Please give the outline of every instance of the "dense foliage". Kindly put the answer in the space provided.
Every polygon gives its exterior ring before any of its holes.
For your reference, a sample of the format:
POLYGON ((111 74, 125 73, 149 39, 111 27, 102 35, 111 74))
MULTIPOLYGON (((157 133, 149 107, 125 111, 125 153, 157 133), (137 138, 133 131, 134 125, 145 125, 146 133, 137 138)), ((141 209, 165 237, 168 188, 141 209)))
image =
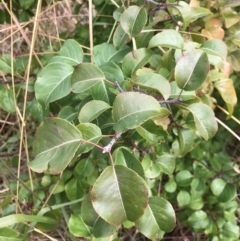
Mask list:
MULTIPOLYGON (((90 22, 77 24, 72 31, 62 31, 60 35, 65 41, 61 44, 47 40, 41 45, 36 39, 36 48, 44 52, 39 57, 34 50, 36 21, 32 27, 33 33, 28 55, 13 58, 13 54, 2 54, 0 60, 0 70, 2 77, 0 84, 1 130, 1 174, 4 186, 1 196, 0 240, 26 240, 39 233, 52 240, 75 240, 79 237, 89 240, 135 240, 147 238, 151 240, 184 240, 239 241, 240 208, 239 203, 239 136, 236 131, 239 126, 240 113, 236 113, 239 90, 240 17, 238 13, 240 5, 237 1, 186 1, 159 3, 152 0, 141 1, 89 1, 74 5, 75 14, 90 6, 87 16, 90 22), (91 6, 97 14, 94 18, 91 6), (17 149, 16 156, 10 155, 17 149), (7 128, 12 122, 14 128, 7 128), (224 124, 226 115, 228 125, 224 124)), ((39 15, 41 8, 52 7, 48 2, 20 0, 1 4, 2 23, 10 22, 13 16, 22 22, 39 15)))

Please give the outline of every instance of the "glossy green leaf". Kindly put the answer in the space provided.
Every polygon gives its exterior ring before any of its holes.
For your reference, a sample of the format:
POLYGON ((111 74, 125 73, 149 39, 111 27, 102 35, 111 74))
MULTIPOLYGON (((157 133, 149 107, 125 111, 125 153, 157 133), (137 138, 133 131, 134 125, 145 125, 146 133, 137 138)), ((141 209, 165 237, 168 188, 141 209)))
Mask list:
POLYGON ((231 116, 233 112, 234 108, 234 107, 237 103, 237 97, 234 85, 232 79, 221 79, 221 80, 214 82, 214 87, 218 90, 219 94, 220 94, 227 105, 229 113, 229 116, 231 116))
POLYGON ((177 188, 177 185, 174 179, 172 178, 170 179, 169 180, 165 185, 164 188, 166 191, 166 192, 171 193, 175 192, 177 188))
POLYGON ((176 182, 179 186, 183 187, 188 186, 190 186, 193 176, 192 175, 188 170, 182 170, 176 174, 176 182))
POLYGON ((235 199, 237 194, 236 187, 231 183, 227 183, 224 187, 223 191, 222 192, 218 197, 219 202, 224 202, 222 203, 228 202, 234 199, 234 197, 235 199))
POLYGON ((39 74, 37 80, 35 84, 35 91, 37 100, 45 107, 49 104, 49 103, 62 98, 66 96, 70 93, 71 87, 71 83, 70 79, 73 72, 73 67, 65 63, 61 63, 57 62, 58 63, 51 63, 44 67, 40 73, 39 74))
POLYGON ((121 60, 122 60, 125 55, 130 51, 130 48, 126 46, 124 46, 118 50, 115 48, 113 44, 103 43, 99 45, 96 45, 93 50, 94 63, 99 66, 108 62, 113 62, 117 63, 121 60))
POLYGON ((119 24, 114 33, 113 38, 113 43, 115 47, 119 49, 124 46, 125 43, 128 38, 128 34, 124 31, 121 25, 119 24))
POLYGON ((194 138, 195 136, 193 132, 189 129, 182 128, 178 130, 179 144, 181 152, 182 155, 186 154, 188 152, 193 148, 194 144, 194 138))
POLYGON ((72 75, 71 82, 72 80, 72 91, 75 93, 82 93, 87 90, 89 89, 101 81, 102 81, 106 78, 105 77, 102 71, 98 67, 93 64, 89 63, 82 63, 76 66, 72 75))
POLYGON ((164 154, 160 156, 156 159, 156 162, 159 166, 162 172, 170 176, 172 176, 172 174, 175 168, 175 157, 169 154, 164 154))
POLYGON ((158 74, 154 73, 148 73, 150 74, 145 74, 138 77, 133 82, 140 86, 146 87, 158 91, 164 98, 166 100, 168 99, 171 93, 171 89, 169 81, 162 76, 158 74))
POLYGON ((120 227, 111 225, 101 218, 96 212, 93 207, 90 199, 90 195, 87 195, 84 199, 84 200, 81 207, 81 212, 82 218, 87 225, 93 227, 93 231, 92 232, 95 237, 107 237, 113 234, 113 233, 120 227))
POLYGON ((212 15, 212 13, 209 9, 201 7, 191 7, 191 22, 193 22, 200 18, 210 15, 212 15))
POLYGON ((147 22, 147 13, 145 7, 131 6, 130 7, 126 9, 123 13, 120 18, 120 23, 123 29, 131 38, 135 37, 139 34, 146 24, 147 22))
POLYGON ((219 178, 217 178, 212 181, 210 186, 211 190, 215 196, 219 196, 222 192, 226 184, 226 183, 223 179, 219 178))
POLYGON ((143 178, 144 178, 144 172, 142 166, 140 162, 128 149, 122 147, 115 149, 113 153, 113 157, 115 165, 122 165, 127 167, 131 169, 136 172, 140 176, 143 178))
POLYGON ((0 86, 0 108, 1 108, 7 112, 12 113, 16 112, 15 111, 15 105, 13 91, 14 90, 3 87, 0 86))
POLYGON ((116 123, 113 129, 118 132, 124 132, 130 129, 136 128, 136 127, 141 125, 141 124, 159 114, 161 110, 161 108, 157 100, 150 96, 141 93, 135 92, 127 92, 123 93, 120 93, 116 98, 113 104, 113 109, 112 114, 113 118, 116 123), (131 103, 131 105, 128 104, 131 103))
POLYGON ((72 121, 77 117, 77 111, 73 108, 70 106, 65 106, 67 107, 63 107, 58 114, 59 119, 60 118, 65 119, 71 122, 72 121))
POLYGON ((79 154, 81 153, 85 153, 91 150, 94 146, 95 145, 91 144, 84 143, 84 141, 88 141, 92 143, 98 144, 102 137, 101 129, 96 125, 91 123, 84 123, 77 125, 78 130, 80 131, 82 135, 83 143, 80 147, 77 153, 79 154))
POLYGON ((83 51, 81 47, 78 43, 78 42, 72 39, 67 39, 64 43, 59 52, 58 55, 53 57, 50 61, 51 62, 58 62, 65 63, 70 65, 75 66, 78 64, 82 63, 83 59, 83 51))
POLYGON ((130 77, 139 69, 149 62, 151 58, 153 53, 152 52, 150 49, 142 48, 140 49, 134 50, 126 55, 123 60, 122 66, 122 70, 125 76, 130 77))
POLYGON ((178 31, 171 29, 166 29, 168 30, 163 30, 162 32, 155 35, 152 38, 149 42, 149 43, 148 47, 150 48, 157 47, 157 46, 170 48, 177 49, 183 49, 184 43, 183 37, 182 37, 178 31))
POLYGON ((136 223, 136 225, 137 229, 147 237, 153 240, 159 236, 159 233, 162 229, 162 231, 168 232, 172 231, 175 225, 176 218, 175 217, 175 213, 173 208, 171 204, 166 200, 160 197, 150 197, 149 199, 149 203, 143 215, 136 223))
POLYGON ((215 119, 213 110, 208 106, 202 103, 196 103, 188 106, 187 109, 192 113, 196 127, 200 135, 201 136, 206 140, 210 139, 211 138, 216 134, 218 127, 217 123, 215 119))
POLYGON ((240 235, 240 230, 239 226, 230 222, 226 222, 223 226, 222 229, 222 235, 226 238, 228 239, 226 240, 238 240, 240 235))
POLYGON ((83 197, 85 193, 84 189, 83 189, 81 181, 75 178, 72 178, 65 186, 65 190, 67 198, 72 201, 76 200, 83 197))
POLYGON ((228 58, 227 57, 228 49, 226 43, 219 39, 210 39, 202 44, 200 48, 205 52, 209 54, 215 55, 220 57, 224 59, 228 58))
POLYGON ((108 109, 112 107, 111 106, 105 102, 97 100, 92 100, 85 104, 80 111, 78 118, 80 123, 83 123, 90 122, 95 119, 101 114, 108 109))
POLYGON ((154 162, 151 161, 151 165, 150 166, 145 172, 145 176, 148 178, 153 179, 159 177, 161 173, 161 170, 158 164, 154 162))
POLYGON ((120 83, 124 81, 124 77, 123 73, 121 69, 118 65, 113 62, 109 62, 100 66, 100 68, 103 72, 107 80, 109 80, 112 82, 118 81, 116 82, 120 83))
POLYGON ((175 72, 175 79, 178 86, 178 87, 187 91, 196 90, 201 86, 206 79, 207 75, 209 71, 209 64, 207 54, 204 52, 199 50, 195 50, 191 52, 190 53, 183 56, 179 59, 176 65, 175 72))
POLYGON ((201 210, 200 210, 198 211, 197 211, 192 214, 191 215, 188 219, 189 226, 190 224, 192 228, 198 230, 205 229, 209 224, 209 219, 207 213, 201 210))
POLYGON ((91 235, 91 231, 90 227, 87 226, 84 222, 81 216, 76 214, 72 214, 69 220, 68 225, 69 230, 71 234, 72 234, 76 237, 90 237, 91 235))
POLYGON ((183 190, 182 190, 178 193, 177 198, 178 206, 181 208, 188 205, 189 204, 191 200, 191 196, 190 195, 187 191, 183 190))
POLYGON ((111 224, 116 226, 121 225, 124 221, 128 220, 134 222, 139 219, 142 215, 148 203, 148 192, 146 184, 144 180, 136 173, 130 169, 124 166, 118 165, 114 167, 110 166, 105 169, 97 180, 94 184, 90 194, 92 203, 95 210, 104 220, 111 224), (131 188, 134 186, 136 188, 131 188))
POLYGON ((0 241, 23 241, 23 237, 21 237, 21 236, 18 232, 13 229, 6 227, 4 228, 0 228, 0 241))
POLYGON ((49 167, 51 173, 57 174, 63 171, 70 162, 74 156, 82 140, 80 131, 74 126, 67 121, 59 118, 48 118, 38 127, 33 145, 35 159, 29 163, 31 169, 36 172, 44 172, 49 167))

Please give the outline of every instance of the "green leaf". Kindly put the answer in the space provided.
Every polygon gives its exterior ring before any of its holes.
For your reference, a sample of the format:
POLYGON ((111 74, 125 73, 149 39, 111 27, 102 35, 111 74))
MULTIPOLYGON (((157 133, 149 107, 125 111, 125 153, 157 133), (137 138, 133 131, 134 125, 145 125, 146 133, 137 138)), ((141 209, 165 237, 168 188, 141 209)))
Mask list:
POLYGON ((76 66, 72 75, 71 82, 72 80, 72 91, 75 93, 82 93, 89 89, 101 81, 102 81, 106 78, 105 77, 103 73, 98 67, 93 64, 89 63, 82 63, 76 66))
POLYGON ((65 190, 67 198, 72 201, 74 201, 75 200, 83 197, 85 193, 84 189, 83 189, 81 181, 75 178, 72 178, 65 186, 65 190))
POLYGON ((122 60, 125 55, 129 52, 130 52, 130 48, 127 46, 123 46, 121 49, 117 50, 114 46, 113 44, 103 43, 99 45, 94 46, 93 53, 94 63, 99 66, 108 62, 113 62, 117 63, 122 60))
POLYGON ((239 238, 240 232, 240 230, 239 226, 230 222, 227 222, 223 225, 222 230, 222 235, 228 239, 226 240, 238 240, 239 238))
POLYGON ((71 234, 72 234, 76 237, 87 237, 91 236, 91 231, 89 227, 85 224, 81 216, 76 214, 72 214, 69 220, 68 225, 69 230, 71 234))
POLYGON ((203 83, 206 79, 207 75, 209 71, 209 64, 207 54, 204 52, 199 50, 195 50, 191 52, 190 53, 183 56, 179 59, 176 65, 175 72, 175 79, 177 84, 179 88, 189 91, 193 90, 197 90, 203 83))
POLYGON ((33 145, 35 159, 29 163, 31 169, 36 172, 44 172, 49 166, 51 174, 57 174, 63 171, 70 162, 74 156, 82 140, 80 131, 74 126, 67 121, 62 119, 56 118, 48 118, 38 127, 33 145))
POLYGON ((83 62, 83 51, 81 47, 78 43, 78 42, 72 39, 66 39, 64 43, 60 50, 58 55, 53 57, 50 61, 51 62, 59 62, 68 64, 72 66, 75 66, 83 62))
POLYGON ((83 123, 90 122, 95 119, 101 114, 108 109, 112 107, 104 101, 97 100, 93 100, 88 102, 81 108, 78 118, 80 123, 83 123))
POLYGON ((169 181, 165 184, 164 188, 166 191, 166 192, 170 193, 174 193, 176 191, 177 187, 177 185, 173 178, 169 179, 169 181))
POLYGON ((84 143, 84 140, 97 144, 101 140, 102 136, 101 130, 97 125, 90 123, 82 123, 77 126, 78 130, 80 131, 82 135, 83 143, 80 147, 77 153, 79 154, 81 153, 85 153, 91 150, 94 146, 95 145, 91 144, 84 143))
POLYGON ((76 166, 74 170, 74 177, 75 175, 78 180, 79 178, 79 180, 89 176, 90 175, 94 172, 94 170, 93 161, 89 158, 85 159, 81 159, 81 160, 76 166))
POLYGON ((121 69, 118 65, 113 62, 109 62, 100 66, 100 68, 103 72, 107 80, 109 80, 112 82, 118 81, 116 82, 120 83, 124 81, 124 77, 123 73, 121 69))
POLYGON ((239 63, 240 55, 240 49, 237 49, 235 50, 229 54, 228 58, 227 59, 228 61, 231 65, 234 71, 235 70, 237 72, 239 72, 240 70, 240 61, 239 63))
POLYGON ((167 100, 171 94, 171 88, 169 83, 167 79, 160 75, 155 73, 148 73, 150 74, 145 74, 140 76, 135 79, 134 83, 141 86, 156 90, 157 91, 163 96, 165 100, 167 100))
POLYGON ((52 218, 40 216, 34 215, 16 214, 12 214, 14 215, 10 215, 3 217, 0 218, 0 228, 2 228, 13 225, 18 223, 29 222, 41 222, 51 224, 56 224, 56 220, 52 219, 52 218))
POLYGON ((8 74, 6 73, 11 73, 11 66, 9 66, 9 64, 2 58, 0 58, 0 71, 3 71, 1 72, 8 74))
POLYGON ((222 192, 226 184, 226 182, 222 179, 218 178, 216 179, 215 179, 212 181, 210 186, 211 190, 215 196, 219 196, 222 192))
POLYGON ((114 33, 113 38, 113 43, 115 47, 119 49, 123 47, 125 43, 128 38, 128 34, 126 33, 125 32, 120 24, 119 24, 114 33))
POLYGON ((118 132, 124 132, 130 129, 136 128, 146 121, 156 116, 161 112, 161 108, 157 100, 150 96, 141 93, 135 92, 127 92, 118 94, 113 104, 113 109, 112 114, 113 118, 116 123, 113 129, 118 132), (128 104, 131 103, 131 105, 128 104))
POLYGON ((181 152, 182 155, 186 154, 188 152, 193 148, 194 144, 194 138, 195 136, 193 132, 189 129, 182 128, 178 130, 179 144, 181 152))
POLYGON ((177 49, 183 49, 184 46, 184 42, 183 38, 178 31, 171 29, 167 29, 169 30, 163 30, 162 32, 155 35, 152 38, 149 42, 148 48, 159 47, 157 46, 170 48, 177 49))
POLYGON ((206 140, 207 140, 213 137, 216 133, 218 128, 217 123, 215 119, 213 110, 208 106, 206 104, 200 103, 196 103, 188 106, 187 109, 192 113, 196 127, 200 135, 206 140))
POLYGON ((183 190, 182 190, 178 193, 177 198, 178 206, 181 208, 188 205, 189 204, 191 200, 191 196, 190 195, 187 191, 183 190))
POLYGON ((221 79, 221 80, 214 82, 214 87, 218 90, 219 94, 220 94, 227 105, 229 113, 229 116, 231 116, 233 112, 234 108, 234 107, 237 103, 237 98, 235 88, 232 79, 221 79))
POLYGON ((122 147, 115 149, 113 153, 113 157, 115 164, 116 165, 122 165, 127 167, 131 169, 136 172, 140 176, 143 178, 144 178, 144 172, 142 166, 140 162, 130 151, 123 147, 122 147))
POLYGON ((201 7, 191 7, 191 22, 193 22, 200 18, 210 15, 212 15, 212 13, 209 9, 201 7))
POLYGON ((188 219, 189 226, 190 224, 191 226, 191 227, 197 230, 201 230, 206 228, 207 226, 208 228, 209 223, 209 219, 207 213, 201 210, 197 211, 192 214, 191 215, 188 219))
POLYGON ((5 227, 7 228, 1 228, 0 231, 0 240, 3 241, 22 241, 24 240, 23 237, 20 236, 17 231, 14 230, 10 228, 5 227))
POLYGON ((179 172, 178 172, 176 176, 176 182, 179 186, 183 187, 190 186, 193 176, 192 175, 188 170, 183 170, 179 172))
POLYGON ((236 187, 231 183, 227 183, 224 188, 222 192, 218 197, 219 202, 221 202, 225 203, 230 201, 234 199, 234 197, 235 199, 237 194, 236 189, 236 187))
POLYGON ((71 122, 72 121, 77 117, 77 111, 73 108, 69 106, 65 106, 67 107, 63 107, 58 114, 58 117, 62 119, 65 119, 71 122))
POLYGON ((0 86, 0 107, 7 112, 12 113, 16 112, 15 111, 15 105, 13 91, 14 90, 3 87, 0 86))
POLYGON ((124 221, 128 220, 134 222, 140 218, 144 212, 148 202, 148 190, 145 181, 136 173, 130 169, 124 166, 119 165, 114 167, 110 166, 105 169, 97 180, 94 184, 90 194, 92 203, 95 210, 104 220, 111 224, 116 226, 121 225, 124 221))
POLYGON ((224 6, 227 7, 235 7, 240 6, 240 2, 237 0, 225 0, 224 2, 224 6))
MULTIPOLYGON (((148 31, 150 32, 145 32, 141 33, 137 36, 136 41, 137 48, 142 48, 147 47, 149 42, 152 37, 153 37, 154 33, 153 31, 148 31)), ((147 27, 143 30, 151 30, 151 28, 147 27)))
POLYGON ((73 68, 67 64, 58 62, 56 63, 51 63, 44 67, 40 73, 39 74, 37 80, 35 84, 35 91, 37 100, 45 107, 49 104, 49 103, 62 98, 66 96, 70 93, 71 87, 71 83, 70 79, 73 72, 73 68))
POLYGON ((143 29, 147 22, 147 13, 144 7, 132 6, 131 6, 123 12, 120 18, 120 23, 125 32, 132 38, 137 36, 141 31, 143 29))
POLYGON ((20 7, 24 10, 26 10, 30 8, 33 4, 35 1, 33 0, 19 0, 20 7))
POLYGON ((93 99, 103 101, 109 104, 110 102, 109 94, 105 83, 104 81, 99 81, 98 83, 91 87, 90 91, 93 98, 93 99))
POLYGON ((93 207, 90 199, 90 195, 87 195, 84 199, 84 200, 81 207, 81 212, 82 218, 87 225, 93 227, 93 235, 98 238, 99 237, 107 237, 113 234, 118 228, 120 227, 111 225, 101 218, 96 212, 93 207))
POLYGON ((170 176, 172 176, 172 174, 175 168, 175 157, 169 154, 164 154, 162 155, 157 158, 156 162, 160 168, 162 172, 170 176))
POLYGON ((153 53, 152 52, 150 49, 142 48, 140 49, 134 50, 126 55, 123 60, 122 66, 122 70, 125 76, 130 77, 139 69, 149 62, 151 58, 153 53))
POLYGON ((227 45, 222 40, 218 39, 210 39, 202 44, 200 48, 205 52, 209 54, 218 56, 224 59, 228 58, 227 57, 228 51, 227 45))
POLYGON ((175 213, 173 208, 171 204, 166 200, 160 197, 150 197, 149 199, 149 203, 142 217, 136 222, 136 226, 138 230, 142 233, 148 238, 154 240, 159 236, 159 232, 162 230, 166 232, 168 232, 172 231, 175 225, 176 218, 175 217, 175 213))

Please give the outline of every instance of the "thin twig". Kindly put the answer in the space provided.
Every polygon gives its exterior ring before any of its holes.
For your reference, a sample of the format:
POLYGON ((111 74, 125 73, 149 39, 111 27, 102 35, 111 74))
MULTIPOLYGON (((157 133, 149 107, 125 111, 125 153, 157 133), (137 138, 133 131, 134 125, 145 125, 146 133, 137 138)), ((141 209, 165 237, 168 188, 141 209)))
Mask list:
POLYGON ((103 149, 102 153, 110 153, 110 152, 112 148, 112 147, 115 143, 120 137, 122 133, 116 133, 110 142, 107 146, 103 147, 103 149))
POLYGON ((122 89, 117 81, 115 81, 115 84, 119 92, 122 93, 124 92, 123 89, 122 89))
POLYGON ((172 104, 181 102, 184 100, 180 97, 176 97, 178 98, 170 100, 165 100, 159 101, 159 104, 172 104))

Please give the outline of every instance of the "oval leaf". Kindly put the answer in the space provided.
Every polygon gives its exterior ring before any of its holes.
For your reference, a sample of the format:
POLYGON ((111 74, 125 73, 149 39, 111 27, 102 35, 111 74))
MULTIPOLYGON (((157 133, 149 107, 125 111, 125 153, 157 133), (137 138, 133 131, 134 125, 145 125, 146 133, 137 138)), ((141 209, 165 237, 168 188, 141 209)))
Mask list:
POLYGON ((121 225, 124 221, 128 220, 134 222, 140 218, 144 212, 148 202, 148 190, 145 181, 136 173, 130 169, 124 166, 119 165, 114 167, 110 166, 105 169, 97 180, 94 184, 90 194, 94 209, 104 220, 113 225, 121 225))
POLYGON ((71 78, 72 84, 72 91, 75 93, 81 93, 89 89, 99 82, 99 81, 103 81, 105 78, 104 74, 103 73, 98 67, 93 64, 89 63, 84 63, 80 64, 75 68, 71 78))
POLYGON ((114 33, 113 38, 113 43, 115 47, 119 49, 120 48, 123 46, 128 38, 128 34, 126 33, 125 32, 120 24, 119 24, 114 33))
POLYGON ((181 152, 182 156, 183 155, 190 151, 193 147, 194 141, 194 136, 193 132, 189 129, 186 129, 182 128, 178 130, 179 143, 181 152))
POLYGON ((108 109, 112 107, 106 103, 106 102, 98 100, 93 100, 84 105, 80 111, 79 116, 78 118, 80 123, 83 123, 90 122, 95 119, 102 113, 108 109))
POLYGON ((91 231, 89 227, 85 224, 81 216, 76 214, 72 214, 69 220, 68 225, 70 233, 77 237, 87 237, 91 236, 91 231))
POLYGON ((71 83, 70 78, 73 72, 73 67, 72 67, 68 64, 56 62, 58 63, 51 63, 44 67, 40 73, 39 74, 37 80, 35 84, 35 91, 37 100, 45 107, 49 104, 49 103, 62 98, 69 94, 71 89, 71 83))
POLYGON ((132 6, 129 7, 129 8, 124 11, 120 18, 120 23, 125 32, 132 38, 138 35, 147 23, 147 15, 146 11, 144 7, 132 6))
POLYGON ((208 58, 206 53, 199 50, 195 50, 185 55, 180 58, 176 65, 175 72, 175 79, 177 84, 179 88, 189 91, 194 90, 196 90, 202 85, 206 78, 209 71, 209 65, 208 58))
POLYGON ((79 130, 74 126, 67 121, 62 119, 56 118, 48 118, 40 125, 36 133, 35 140, 33 146, 35 157, 33 161, 29 163, 31 169, 36 172, 44 172, 49 167, 52 174, 57 174, 63 171, 70 162, 74 156, 80 144, 81 140, 81 134, 79 130))
POLYGON ((163 30, 162 32, 157 34, 152 37, 149 43, 148 47, 151 48, 161 46, 159 47, 164 47, 176 49, 183 49, 184 45, 184 41, 182 37, 178 31, 171 29, 167 30, 163 30))
POLYGON ((132 129, 140 125, 146 121, 152 118, 160 113, 161 108, 157 100, 150 96, 141 93, 135 92, 126 92, 124 93, 120 93, 115 99, 113 105, 113 109, 112 114, 113 118, 116 123, 114 127, 117 132, 124 132, 128 130, 128 129, 132 129))
POLYGON ((157 158, 156 162, 160 168, 162 172, 168 174, 166 175, 172 176, 172 174, 175 168, 175 157, 169 154, 164 154, 157 158))
POLYGON ((15 105, 13 91, 14 90, 3 87, 1 88, 0 86, 0 107, 7 112, 14 113, 15 111, 15 105))

